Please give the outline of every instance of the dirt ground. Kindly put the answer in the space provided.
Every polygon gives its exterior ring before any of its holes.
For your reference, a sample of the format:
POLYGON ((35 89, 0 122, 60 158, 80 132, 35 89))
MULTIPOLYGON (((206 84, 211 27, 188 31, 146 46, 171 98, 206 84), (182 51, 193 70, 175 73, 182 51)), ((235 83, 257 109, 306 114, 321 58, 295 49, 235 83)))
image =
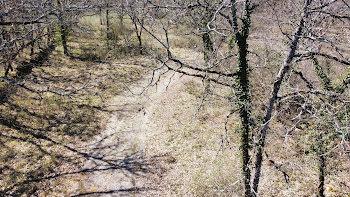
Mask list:
POLYGON ((81 173, 67 177, 70 181, 63 184, 65 188, 70 188, 66 194, 69 196, 159 196, 162 192, 158 186, 162 176, 165 171, 160 164, 168 156, 164 155, 155 155, 149 151, 147 147, 153 136, 158 134, 159 128, 154 124, 153 115, 155 110, 160 110, 163 108, 162 101, 170 98, 182 89, 185 81, 190 79, 187 77, 180 77, 180 75, 174 75, 169 85, 170 75, 162 80, 158 85, 148 89, 145 93, 140 96, 139 94, 142 90, 143 85, 147 84, 148 79, 143 80, 132 87, 121 95, 115 97, 108 107, 114 111, 109 118, 106 128, 103 132, 86 143, 78 145, 77 151, 86 154, 84 166, 80 169, 81 173))

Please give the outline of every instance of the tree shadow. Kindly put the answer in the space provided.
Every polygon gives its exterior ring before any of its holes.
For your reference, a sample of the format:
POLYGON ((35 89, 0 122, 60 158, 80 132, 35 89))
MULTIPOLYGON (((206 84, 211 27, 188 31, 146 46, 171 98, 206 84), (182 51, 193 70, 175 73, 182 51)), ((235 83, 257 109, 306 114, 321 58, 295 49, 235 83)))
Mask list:
MULTIPOLYGON (((19 196, 24 194, 31 195, 36 194, 40 189, 35 185, 46 181, 69 175, 88 175, 89 173, 93 173, 107 171, 118 171, 118 173, 123 173, 127 176, 132 176, 137 177, 152 173, 156 173, 155 166, 146 158, 142 152, 131 152, 129 153, 125 150, 119 148, 121 142, 117 141, 113 144, 106 146, 101 146, 107 138, 114 137, 114 135, 106 136, 90 145, 90 146, 97 147, 88 151, 83 151, 79 149, 86 149, 86 147, 75 148, 64 144, 53 139, 47 136, 38 134, 34 131, 22 125, 15 121, 10 122, 2 117, 0 117, 0 123, 12 129, 15 129, 26 135, 31 136, 27 138, 14 136, 10 134, 0 134, 0 139, 4 140, 9 139, 21 141, 35 146, 40 153, 46 155, 52 155, 57 154, 42 144, 50 143, 63 149, 63 152, 70 152, 75 154, 74 158, 62 155, 59 158, 60 162, 77 167, 78 170, 61 171, 57 172, 37 173, 34 171, 40 171, 40 168, 27 173, 20 172, 9 165, 2 167, 0 171, 2 176, 6 176, 6 174, 16 174, 24 176, 26 179, 19 181, 15 181, 8 186, 0 188, 0 196, 19 196), (81 166, 81 163, 75 161, 82 159, 84 162, 90 162, 91 164, 87 166, 81 166), (115 154, 124 155, 123 157, 117 158, 115 154), (113 153, 109 151, 113 149, 113 153)), ((83 196, 95 194, 121 193, 145 191, 147 189, 135 187, 126 189, 123 188, 114 190, 93 192, 80 191, 74 196, 83 196)), ((26 158, 30 160, 35 158, 26 158)), ((11 147, 7 147, 7 149, 11 149, 11 147)))
POLYGON ((136 188, 121 189, 117 190, 112 190, 96 192, 88 192, 75 195, 71 196, 73 197, 88 196, 94 195, 97 196, 104 194, 120 194, 124 193, 126 194, 130 193, 134 194, 139 193, 139 192, 148 190, 149 189, 141 188, 136 187, 136 188))
POLYGON ((51 53, 55 50, 56 46, 55 43, 53 43, 44 49, 41 49, 39 53, 34 57, 32 58, 27 62, 25 61, 18 65, 16 69, 17 70, 16 75, 17 78, 23 78, 31 73, 33 68, 36 67, 41 67, 48 59, 51 53))
MULTIPOLYGON (((47 127, 39 128, 26 123, 13 116, 0 113, 0 124, 6 129, 0 133, 0 147, 2 151, 6 152, 5 160, 0 165, 0 174, 7 183, 0 187, 0 196, 10 196, 33 195, 38 194, 45 189, 45 183, 68 176, 77 175, 89 176, 91 174, 102 172, 116 172, 121 173, 127 177, 140 177, 150 174, 155 174, 159 169, 141 152, 131 151, 120 146, 123 144, 118 139, 117 134, 112 134, 101 137, 97 140, 94 140, 88 144, 84 143, 80 147, 72 145, 68 145, 64 140, 59 140, 56 135, 52 135, 49 128, 62 124, 73 124, 70 119, 60 120, 55 117, 46 116, 26 109, 14 103, 9 102, 8 104, 11 109, 24 112, 29 116, 43 120, 47 120, 51 123, 47 127), (56 162, 45 167, 38 158, 53 157, 56 162), (24 172, 22 168, 16 167, 15 163, 24 161, 31 165, 30 170, 24 172), (30 154, 22 155, 16 146, 30 147, 30 154), (15 146, 8 145, 8 141, 16 141, 15 146), (71 166, 63 169, 57 168, 59 165, 71 166), (87 166, 83 163, 90 163, 87 166)), ((112 190, 95 192, 97 196, 99 194, 137 192, 145 191, 148 188, 139 188, 135 186, 132 188, 123 188, 112 190)), ((79 196, 93 195, 95 191, 78 191, 73 194, 79 196)), ((69 133, 65 133, 63 136, 72 135, 69 133)))

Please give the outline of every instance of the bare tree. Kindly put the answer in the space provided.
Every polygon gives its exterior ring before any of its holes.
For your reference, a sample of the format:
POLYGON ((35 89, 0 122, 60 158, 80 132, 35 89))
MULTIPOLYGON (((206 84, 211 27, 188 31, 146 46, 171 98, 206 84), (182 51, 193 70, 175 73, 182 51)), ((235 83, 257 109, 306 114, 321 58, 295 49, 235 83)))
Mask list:
POLYGON ((340 98, 348 86, 348 74, 343 78, 341 83, 337 88, 333 88, 331 81, 318 62, 316 56, 333 62, 333 68, 340 68, 344 66, 349 66, 349 58, 346 54, 346 49, 341 49, 341 46, 348 42, 344 38, 348 35, 340 29, 347 28, 344 24, 348 24, 349 14, 349 6, 343 1, 305 1, 303 12, 296 33, 292 34, 288 32, 282 31, 285 36, 290 39, 292 43, 289 55, 281 69, 274 85, 273 95, 270 99, 270 104, 265 119, 264 126, 261 132, 258 151, 255 168, 256 168, 253 190, 257 191, 260 176, 261 162, 263 154, 264 141, 273 110, 273 105, 278 97, 278 90, 287 73, 292 69, 292 75, 297 75, 309 90, 303 93, 304 90, 298 89, 294 83, 289 85, 297 90, 291 94, 298 98, 301 94, 304 101, 298 104, 301 110, 296 117, 290 117, 291 120, 296 120, 294 124, 286 131, 287 135, 293 130, 298 127, 297 125, 309 120, 313 124, 318 121, 315 119, 322 119, 327 122, 328 126, 318 126, 315 138, 317 142, 317 153, 319 160, 319 196, 324 196, 324 186, 326 162, 326 156, 328 151, 325 144, 333 143, 337 141, 344 143, 344 130, 340 132, 345 125, 341 126, 339 118, 330 108, 336 109, 342 111, 340 106, 345 107, 334 101, 329 101, 329 98, 321 98, 326 93, 340 98), (301 71, 296 71, 306 62, 312 62, 315 68, 314 73, 322 85, 323 89, 314 84, 306 77, 311 75, 308 69, 301 71), (325 115, 323 110, 318 107, 315 108, 311 106, 321 106, 320 101, 326 103, 328 114, 333 120, 324 120, 325 115), (335 139, 333 131, 337 130, 342 138, 335 139), (292 63, 292 59, 298 59, 292 63), (339 34, 334 34, 335 30, 339 34), (315 110, 309 110, 310 107, 315 110))
MULTIPOLYGON (((347 20, 349 6, 343 1, 319 1, 307 0, 298 2, 301 9, 288 10, 298 19, 290 22, 293 26, 292 30, 285 31, 281 26, 284 22, 279 23, 282 33, 285 37, 289 48, 273 83, 261 128, 257 136, 257 141, 253 143, 251 130, 256 128, 252 126, 253 119, 252 112, 257 110, 252 108, 249 71, 253 68, 249 63, 250 55, 248 44, 252 15, 257 5, 251 1, 247 0, 242 4, 233 0, 210 2, 203 1, 189 2, 169 2, 161 4, 157 2, 149 1, 152 8, 161 10, 160 14, 169 19, 167 23, 150 15, 148 19, 163 29, 163 39, 151 27, 140 24, 144 30, 152 36, 165 50, 164 54, 154 56, 163 64, 156 71, 166 70, 160 74, 172 71, 199 78, 225 86, 233 88, 236 95, 236 108, 231 111, 239 111, 242 126, 241 137, 242 165, 243 181, 245 188, 245 196, 257 196, 263 161, 265 142, 270 123, 274 116, 275 104, 280 98, 279 94, 283 84, 293 73, 300 76, 300 82, 306 81, 302 71, 295 72, 297 65, 304 65, 306 61, 310 61, 310 56, 320 56, 344 65, 348 65, 348 60, 344 54, 339 53, 340 47, 335 47, 333 42, 320 36, 309 35, 316 26, 322 27, 322 22, 314 19, 321 14, 325 16, 340 20, 347 20), (199 23, 200 27, 205 30, 201 32, 204 49, 204 59, 209 63, 201 65, 193 65, 177 58, 173 54, 168 31, 175 22, 187 17, 186 13, 197 9, 204 11, 203 23, 199 23), (253 145, 256 149, 254 178, 251 184, 251 167, 252 157, 250 151, 253 145), (325 53, 320 52, 321 47, 315 47, 315 41, 329 44, 332 50, 325 53), (337 10, 342 10, 341 14, 332 13, 326 9, 337 10), (231 50, 224 49, 222 43, 229 45, 231 50), (233 58, 236 53, 237 59, 233 58), (242 13, 240 18, 238 12, 242 13), (215 34, 216 40, 212 38, 215 34), (339 56, 330 55, 333 53, 339 56)), ((318 95, 319 91, 310 90, 307 94, 318 95)), ((341 87, 347 87, 347 81, 341 87)), ((324 164, 321 157, 321 169, 324 164)), ((153 78, 154 83, 160 78, 153 78)), ((276 0, 276 4, 281 3, 276 0)), ((322 32, 321 28, 317 30, 322 32)))
POLYGON ((0 18, 2 31, 0 43, 0 52, 2 55, 2 60, 6 62, 5 71, 6 76, 12 68, 12 64, 16 61, 17 56, 21 54, 25 48, 31 48, 31 57, 35 51, 34 47, 36 43, 40 51, 43 47, 48 49, 50 45, 55 45, 56 43, 52 39, 55 32, 53 29, 56 24, 60 24, 60 34, 64 50, 64 54, 68 55, 67 38, 69 31, 80 11, 84 9, 90 8, 93 6, 87 4, 87 1, 77 1, 73 4, 67 1, 63 2, 61 0, 53 1, 48 1, 34 0, 25 2, 21 1, 2 1, 1 3, 0 18), (47 46, 42 46, 46 38, 47 46))
POLYGON ((149 12, 147 6, 148 2, 146 1, 140 1, 134 0, 132 1, 126 1, 125 6, 125 8, 124 6, 126 12, 130 18, 133 24, 135 33, 138 41, 138 45, 140 53, 140 54, 144 53, 142 51, 143 44, 142 37, 143 30, 142 26, 144 26, 145 18, 147 13, 149 12))
MULTIPOLYGON (((108 48, 110 48, 111 31, 111 11, 119 11, 120 25, 123 26, 124 11, 133 23, 141 54, 143 45, 143 37, 146 33, 156 41, 158 48, 150 53, 160 64, 154 71, 148 87, 157 84, 163 75, 170 72, 182 74, 202 79, 211 88, 210 84, 219 85, 232 90, 234 103, 230 114, 237 113, 240 118, 240 142, 242 179, 245 197, 257 196, 262 170, 264 155, 268 155, 265 149, 268 132, 276 114, 283 113, 282 108, 288 108, 294 116, 283 114, 284 118, 279 118, 286 128, 286 137, 302 124, 307 124, 309 128, 304 128, 306 136, 310 136, 310 147, 317 157, 319 165, 319 180, 318 195, 323 197, 327 166, 327 159, 349 139, 349 96, 350 74, 347 70, 350 65, 349 46, 350 42, 349 37, 350 6, 345 0, 302 0, 296 1, 218 0, 214 1, 204 0, 191 1, 185 0, 168 0, 164 1, 150 0, 137 0, 93 2, 83 0, 79 1, 65 1, 61 0, 49 1, 40 0, 22 1, 0 1, 0 48, 1 60, 5 65, 5 79, 9 74, 13 64, 18 64, 19 77, 31 71, 32 65, 38 63, 38 58, 47 57, 55 44, 55 26, 59 26, 59 33, 65 55, 70 55, 67 42, 69 34, 84 9, 91 8, 106 12, 106 35, 108 48), (274 78, 264 80, 273 87, 261 100, 256 101, 251 85, 259 82, 251 74, 260 62, 259 55, 254 53, 251 46, 253 25, 259 5, 278 13, 278 8, 292 17, 276 18, 274 20, 280 30, 286 49, 281 49, 280 54, 285 57, 278 64, 278 73, 273 72, 274 78), (203 59, 195 63, 181 59, 174 52, 174 42, 170 34, 183 24, 187 25, 185 32, 180 33, 194 35, 201 39, 203 59), (27 65, 16 62, 25 49, 30 49, 31 59, 27 65), (339 83, 329 70, 340 69, 341 79, 339 83), (263 110, 256 109, 256 102, 264 106, 263 110), (257 116, 264 117, 259 121, 257 116)), ((262 30, 258 36, 263 37, 269 34, 262 30)), ((287 173, 282 171, 287 183, 287 173)))

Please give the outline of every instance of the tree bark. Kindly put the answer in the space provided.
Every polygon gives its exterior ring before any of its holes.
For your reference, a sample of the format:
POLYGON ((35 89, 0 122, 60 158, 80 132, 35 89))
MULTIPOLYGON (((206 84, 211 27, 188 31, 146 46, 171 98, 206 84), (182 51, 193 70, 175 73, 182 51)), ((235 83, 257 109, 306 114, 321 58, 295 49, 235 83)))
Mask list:
POLYGON ((240 31, 236 31, 236 41, 238 49, 238 61, 237 82, 238 86, 237 95, 238 96, 237 103, 239 107, 239 112, 242 126, 241 137, 241 145, 242 163, 242 167, 243 181, 245 189, 245 197, 251 197, 252 195, 250 182, 251 178, 250 179, 251 174, 249 166, 250 160, 250 156, 249 152, 250 148, 250 137, 249 139, 250 131, 251 100, 250 97, 249 68, 247 57, 248 53, 248 46, 247 39, 248 39, 251 20, 250 18, 251 16, 252 8, 249 0, 246 0, 245 5, 245 14, 242 19, 242 26, 240 31))
POLYGON ((202 35, 203 48, 204 58, 205 62, 207 63, 210 59, 210 57, 213 52, 213 42, 211 39, 210 33, 207 26, 213 16, 212 11, 207 7, 206 6, 202 22, 201 27, 204 31, 202 35))
POLYGON ((208 62, 210 59, 210 55, 212 54, 213 50, 213 43, 210 37, 210 34, 207 32, 202 35, 202 39, 204 50, 203 49, 204 57, 205 62, 208 62))
MULTIPOLYGON (((10 58, 5 58, 8 60, 4 63, 5 69, 5 73, 3 74, 7 77, 10 71, 13 71, 12 64, 12 59, 10 58)), ((2 39, 7 40, 11 40, 11 36, 8 32, 7 27, 1 27, 1 35, 2 39)), ((3 22, 3 18, 4 17, 0 16, 0 22, 3 22)), ((5 57, 10 57, 10 54, 6 53, 8 54, 4 53, 6 54, 5 57)), ((1 39, 0 41, 2 41, 1 39)), ((1 42, 0 44, 2 44, 1 42)))
POLYGON ((250 158, 249 151, 250 147, 249 143, 250 123, 250 112, 249 106, 250 108, 249 83, 249 69, 246 58, 248 53, 247 49, 248 47, 246 37, 238 36, 237 42, 239 50, 239 68, 238 75, 239 91, 240 91, 238 100, 239 102, 240 110, 239 108, 242 126, 241 137, 242 164, 242 170, 244 178, 245 192, 245 196, 251 196, 250 179, 250 173, 249 164, 250 158))
POLYGON ((60 31, 62 42, 64 53, 64 54, 68 56, 69 55, 67 43, 67 30, 64 24, 61 24, 61 27, 60 31))
POLYGON ((142 47, 143 44, 142 39, 143 28, 141 27, 143 27, 144 19, 138 19, 136 15, 134 14, 130 14, 129 16, 131 20, 134 25, 134 28, 136 36, 138 40, 139 50, 140 54, 143 54, 142 47), (140 23, 140 27, 139 28, 138 23, 140 23))
POLYGON ((100 25, 103 25, 102 13, 102 9, 103 8, 99 7, 99 15, 100 21, 100 25))
POLYGON ((119 18, 120 28, 122 28, 123 30, 124 26, 124 9, 125 11, 124 3, 125 2, 121 1, 121 7, 119 15, 119 18))
MULTIPOLYGON (((67 26, 64 21, 63 15, 61 11, 59 13, 59 17, 61 21, 59 22, 61 22, 60 27, 60 34, 62 42, 64 53, 64 54, 68 56, 69 54, 67 44, 67 32, 68 34, 67 26)), ((60 0, 57 0, 57 5, 60 7, 62 7, 62 4, 60 0)))
POLYGON ((49 46, 51 42, 52 37, 50 36, 52 36, 51 33, 50 27, 47 27, 47 39, 46 37, 47 41, 46 39, 46 45, 49 46))
POLYGON ((319 158, 319 180, 318 193, 318 197, 325 197, 324 193, 325 177, 326 160, 325 156, 324 155, 320 155, 319 158))
POLYGON ((263 151, 265 143, 265 140, 270 121, 272 116, 272 112, 274 108, 275 101, 277 97, 281 85, 286 73, 290 70, 292 60, 293 61, 300 37, 304 28, 305 21, 307 17, 307 13, 308 9, 312 2, 312 0, 306 0, 303 9, 303 13, 301 17, 300 21, 293 38, 288 55, 280 69, 273 86, 272 94, 269 101, 269 106, 266 113, 264 120, 264 124, 260 134, 259 142, 258 147, 258 151, 256 156, 255 167, 255 172, 253 184, 253 189, 255 194, 259 193, 258 192, 258 188, 261 172, 262 163, 263 159, 263 151))
POLYGON ((106 2, 106 30, 107 34, 106 32, 107 44, 107 48, 110 49, 110 43, 109 45, 110 39, 110 28, 109 13, 109 5, 108 0, 106 2))
MULTIPOLYGON (((30 46, 30 55, 31 59, 34 54, 34 50, 35 42, 33 41, 30 46)), ((34 34, 32 31, 30 36, 31 38, 29 39, 34 40, 34 34)), ((34 25, 32 25, 33 30, 34 29, 34 25)))

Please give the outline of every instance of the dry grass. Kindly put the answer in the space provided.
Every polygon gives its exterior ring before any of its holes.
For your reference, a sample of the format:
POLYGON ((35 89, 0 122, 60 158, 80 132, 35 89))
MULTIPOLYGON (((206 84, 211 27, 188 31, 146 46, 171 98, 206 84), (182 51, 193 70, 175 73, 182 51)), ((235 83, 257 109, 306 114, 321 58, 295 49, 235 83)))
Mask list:
MULTIPOLYGON (((0 167, 3 177, 0 181, 2 190, 15 185, 11 192, 15 195, 37 195, 44 190, 43 196, 67 194, 69 187, 81 187, 81 176, 73 175, 41 181, 41 178, 77 169, 80 164, 77 160, 79 153, 73 152, 66 147, 89 139, 105 127, 105 122, 113 108, 107 105, 110 99, 126 90, 124 84, 131 84, 140 79, 153 64, 150 60, 141 56, 126 57, 124 52, 117 60, 110 61, 119 50, 105 50, 104 33, 97 17, 87 18, 81 22, 94 30, 88 34, 77 34, 69 43, 74 55, 85 57, 90 61, 83 61, 62 56, 62 48, 58 47, 47 64, 34 70, 31 76, 54 89, 70 89, 89 84, 86 89, 77 93, 73 99, 45 93, 40 100, 38 95, 16 88, 10 88, 9 84, 1 82, 1 100, 8 100, 0 105, 1 119, 8 126, 1 126, 0 146, 2 150, 0 167), (97 63, 92 60, 103 60, 107 63, 97 63), (62 185, 58 183, 63 180, 69 180, 62 185), (5 91, 14 91, 5 95, 5 91), (79 42, 75 42, 75 38, 79 38, 79 42), (91 36, 97 39, 91 41, 91 36)), ((241 181, 239 141, 239 132, 240 122, 238 117, 232 116, 228 121, 228 134, 224 128, 227 114, 233 107, 227 99, 233 95, 227 88, 216 87, 211 95, 206 99, 203 107, 198 111, 203 95, 203 89, 200 80, 176 76, 177 78, 170 86, 168 91, 156 103, 152 103, 153 109, 151 116, 156 128, 147 145, 148 156, 164 155, 158 162, 166 169, 152 185, 158 184, 163 196, 243 196, 243 188, 241 181)), ((308 148, 304 143, 307 131, 298 130, 285 138, 285 129, 279 121, 273 120, 267 139, 265 150, 276 164, 281 165, 281 169, 289 175, 289 183, 285 182, 283 174, 267 162, 264 162, 259 190, 260 196, 315 196, 318 183, 317 167, 315 157, 308 153, 308 148)), ((262 38, 259 33, 267 24, 253 24, 252 36, 248 42, 253 52, 250 56, 253 65, 252 74, 253 116, 258 119, 257 114, 265 112, 262 103, 266 103, 273 78, 276 74, 284 56, 282 52, 285 46, 281 41, 276 26, 269 26, 270 38, 262 38), (273 39, 274 43, 268 40, 273 39)), ((348 196, 350 192, 349 159, 337 152, 330 160, 332 169, 326 177, 326 196, 348 196)), ((191 47, 200 43, 198 37, 180 37, 174 32, 171 36, 175 48, 174 55, 193 63, 202 63, 203 56, 191 47)), ((332 78, 341 79, 344 69, 338 68, 332 71, 332 78)), ((296 68, 306 72, 309 65, 302 65, 296 68)), ((42 88, 38 84, 29 83, 32 88, 42 88)), ((127 38, 119 39, 121 45, 125 45, 127 38)), ((306 76, 314 81, 318 80, 311 74, 306 76)), ((149 46, 159 46, 154 43, 148 43, 149 46)), ((286 87, 282 94, 291 90, 286 87)), ((151 36, 145 34, 146 40, 151 36)), ((131 42, 137 41, 131 38, 131 42)))
MULTIPOLYGON (((33 69, 32 73, 27 76, 26 86, 32 89, 41 90, 49 89, 58 92, 65 93, 80 89, 79 91, 73 93, 68 97, 49 93, 37 94, 26 90, 20 87, 12 85, 5 81, 0 82, 1 95, 0 116, 1 125, 0 144, 1 149, 0 160, 1 185, 0 190, 1 195, 29 196, 34 195, 64 195, 71 185, 67 183, 67 188, 62 187, 62 181, 72 179, 70 183, 78 184, 81 177, 77 174, 66 177, 64 174, 77 170, 81 164, 81 154, 76 147, 79 143, 89 140, 104 128, 106 119, 113 110, 108 105, 109 101, 117 95, 126 90, 126 85, 137 82, 153 65, 152 61, 142 56, 121 56, 117 61, 109 54, 109 60, 104 63, 98 63, 94 60, 106 60, 108 55, 101 39, 99 29, 104 26, 98 26, 97 30, 92 28, 90 32, 81 32, 71 36, 68 44, 74 56, 78 56, 84 60, 64 56, 62 47, 58 46, 50 56, 48 61, 41 66, 33 69)), ((10 77, 15 74, 11 73, 10 77)))
MULTIPOLYGON (((229 145, 224 144, 224 150, 220 149, 226 116, 232 108, 225 98, 211 96, 200 111, 196 114, 202 95, 202 84, 198 80, 186 78, 179 84, 175 83, 170 89, 167 96, 160 101, 159 106, 153 115, 154 119, 158 126, 159 132, 152 138, 149 151, 153 154, 162 154, 166 156, 161 163, 169 170, 161 176, 160 184, 165 196, 242 196, 243 188, 241 181, 239 142, 239 133, 235 132, 240 126, 240 120, 236 117, 232 117, 229 121, 229 145)), ((287 184, 282 173, 268 162, 264 162, 259 192, 260 196, 316 196, 318 184, 317 158, 308 153, 308 147, 303 143, 307 134, 307 129, 292 133, 285 139, 285 129, 281 123, 275 120, 271 124, 266 144, 266 151, 277 165, 281 165, 281 169, 290 176, 287 184)), ((262 37, 259 33, 266 24, 261 25, 255 24, 252 36, 249 41, 249 45, 253 53, 249 55, 252 66, 252 75, 253 114, 256 119, 263 119, 257 114, 264 114, 265 106, 274 78, 283 60, 285 46, 282 41, 278 28, 271 26, 268 31, 275 42, 271 42, 270 38, 262 37)), ((335 156, 329 159, 329 167, 326 179, 326 196, 348 196, 350 192, 349 182, 350 178, 348 156, 340 151, 335 156)), ((190 49, 183 48, 181 43, 173 51, 175 55, 192 63, 199 63, 202 56, 190 49)), ((310 65, 302 64, 297 69, 306 73, 308 78, 313 82, 317 81, 317 77, 310 72, 310 65)), ((340 67, 333 71, 332 78, 341 80, 345 74, 340 67)), ((305 84, 291 78, 291 85, 304 88, 305 84)), ((225 89, 217 88, 217 95, 230 95, 225 89)), ((282 95, 291 91, 290 87, 283 87, 282 95)), ((259 132, 257 127, 254 132, 259 132)), ((261 122, 257 121, 258 127, 261 122)))
MULTIPOLYGON (((214 95, 210 97, 201 110, 197 114, 197 108, 201 102, 202 90, 202 82, 186 77, 179 82, 175 81, 168 91, 167 95, 158 103, 154 103, 157 107, 152 115, 159 131, 149 140, 149 153, 156 155, 165 155, 161 162, 167 170, 156 183, 163 190, 164 196, 243 196, 243 186, 241 181, 239 142, 239 133, 235 132, 240 125, 239 118, 232 116, 228 122, 228 141, 221 142, 224 131, 224 123, 231 104, 221 97, 216 97, 215 93, 219 95, 231 95, 226 89, 216 88, 214 95)), ((277 165, 281 165, 281 169, 290 176, 287 184, 281 171, 279 171, 267 161, 264 162, 259 192, 260 196, 315 196, 318 184, 318 176, 317 161, 315 157, 306 152, 309 148, 302 143, 306 133, 300 130, 290 135, 287 139, 284 138, 285 130, 280 122, 272 121, 265 148, 270 157, 277 165)), ((327 196, 346 196, 350 193, 347 185, 350 179, 348 162, 345 155, 338 154, 329 160, 330 166, 338 166, 330 171, 326 178, 327 196)))
MULTIPOLYGON (((168 171, 160 182, 166 196, 209 196, 226 195, 230 196, 233 192, 237 194, 241 192, 241 184, 236 182, 240 179, 239 166, 239 154, 237 144, 238 134, 229 134, 229 144, 225 141, 221 143, 222 136, 224 132, 224 125, 226 113, 230 105, 224 100, 214 96, 209 100, 210 104, 206 104, 197 114, 196 112, 201 100, 202 91, 200 82, 187 77, 180 80, 176 79, 174 83, 170 86, 166 97, 161 99, 159 106, 154 111, 152 115, 159 130, 149 142, 156 142, 149 145, 149 153, 154 154, 166 155, 162 161, 162 163, 168 171)), ((225 90, 221 90, 220 94, 230 94, 225 90)), ((234 124, 229 124, 231 130, 234 124)), ((235 123, 235 118, 230 120, 235 123)))

